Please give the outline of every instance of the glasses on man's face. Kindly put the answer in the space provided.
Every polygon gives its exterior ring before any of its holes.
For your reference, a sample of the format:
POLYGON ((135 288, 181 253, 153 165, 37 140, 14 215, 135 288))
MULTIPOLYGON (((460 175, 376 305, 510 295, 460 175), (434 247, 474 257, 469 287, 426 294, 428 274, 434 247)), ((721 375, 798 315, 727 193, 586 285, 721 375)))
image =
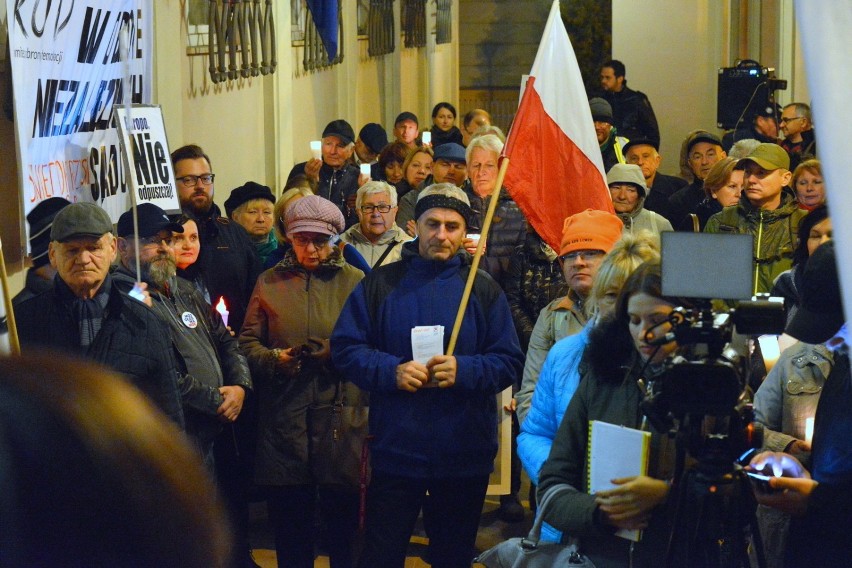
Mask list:
POLYGON ((380 204, 376 205, 364 205, 359 208, 365 214, 372 214, 376 209, 381 213, 387 213, 391 210, 392 206, 388 204, 380 204))
POLYGON ((781 117, 779 122, 782 124, 789 123, 803 118, 805 117, 794 116, 796 117, 781 117))
POLYGON ((206 186, 212 184, 215 178, 215 174, 209 173, 211 174, 204 174, 199 176, 193 175, 189 175, 177 178, 176 179, 185 187, 192 187, 196 186, 199 180, 206 186))
POLYGON ((164 237, 160 235, 153 235, 153 236, 141 238, 138 239, 140 246, 160 246, 160 244, 164 242, 167 246, 171 246, 173 244, 174 240, 173 236, 171 235, 164 237))
POLYGON ((296 234, 292 240, 295 245, 302 247, 306 247, 310 244, 312 244, 318 249, 324 247, 329 244, 331 237, 329 236, 313 237, 313 238, 296 234))
POLYGON ((583 261, 593 260, 602 257, 605 253, 599 250, 580 250, 578 251, 573 251, 559 257, 563 262, 573 262, 579 259, 583 261))

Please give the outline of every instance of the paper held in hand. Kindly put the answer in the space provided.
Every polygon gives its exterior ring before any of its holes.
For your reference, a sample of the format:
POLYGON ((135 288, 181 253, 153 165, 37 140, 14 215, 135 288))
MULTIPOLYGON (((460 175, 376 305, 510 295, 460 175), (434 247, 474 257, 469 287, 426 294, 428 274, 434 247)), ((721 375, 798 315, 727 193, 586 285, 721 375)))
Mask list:
POLYGON ((411 331, 412 352, 413 360, 424 365, 434 356, 444 354, 444 326, 415 326, 411 331))
MULTIPOLYGON (((589 430, 588 459, 589 475, 589 493, 593 494, 616 487, 610 480, 617 478, 629 477, 647 474, 651 434, 647 432, 599 421, 590 421, 589 430)), ((619 529, 615 535, 634 541, 640 540, 641 531, 635 530, 619 529)))

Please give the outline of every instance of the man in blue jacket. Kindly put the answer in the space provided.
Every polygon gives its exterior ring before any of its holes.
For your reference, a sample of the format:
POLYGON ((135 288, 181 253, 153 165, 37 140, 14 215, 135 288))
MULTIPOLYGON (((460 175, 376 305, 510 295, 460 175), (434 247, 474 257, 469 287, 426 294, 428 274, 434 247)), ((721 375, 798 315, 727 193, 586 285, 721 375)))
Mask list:
POLYGON ((356 287, 341 313, 331 339, 333 363, 349 380, 371 393, 370 418, 372 477, 367 496, 367 521, 365 545, 360 567, 403 567, 409 538, 428 491, 430 551, 433 567, 470 565, 479 519, 497 447, 496 427, 497 419, 496 394, 517 381, 524 362, 506 298, 497 284, 483 270, 478 272, 453 356, 444 354, 469 270, 469 256, 461 246, 473 214, 465 193, 452 184, 437 184, 422 190, 415 208, 419 238, 403 245, 402 261, 378 268, 356 287), (414 357, 411 332, 425 327, 442 326, 447 331, 439 352, 414 357))

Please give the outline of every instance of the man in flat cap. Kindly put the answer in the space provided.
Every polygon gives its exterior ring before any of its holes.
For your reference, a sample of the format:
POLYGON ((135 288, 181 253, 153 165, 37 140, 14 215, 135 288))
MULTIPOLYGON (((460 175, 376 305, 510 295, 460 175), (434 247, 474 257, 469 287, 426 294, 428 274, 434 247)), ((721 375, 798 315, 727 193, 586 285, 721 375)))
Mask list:
POLYGON ((27 354, 40 348, 57 350, 101 363, 124 375, 177 424, 183 427, 184 418, 178 389, 176 363, 171 351, 166 330, 156 316, 145 305, 120 292, 108 271, 116 253, 116 240, 112 233, 112 224, 106 212, 95 203, 69 204, 54 217, 47 257, 57 272, 52 287, 16 305, 15 312, 22 351, 27 354))

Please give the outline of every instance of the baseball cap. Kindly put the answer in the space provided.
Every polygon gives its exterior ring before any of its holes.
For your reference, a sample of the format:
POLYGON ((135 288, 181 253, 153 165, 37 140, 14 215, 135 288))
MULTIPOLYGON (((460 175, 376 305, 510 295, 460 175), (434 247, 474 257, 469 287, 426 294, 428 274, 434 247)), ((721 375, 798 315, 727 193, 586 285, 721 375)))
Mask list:
MULTIPOLYGON (((163 230, 168 230, 173 232, 182 233, 184 232, 183 226, 170 220, 163 209, 151 203, 142 203, 136 207, 138 222, 138 237, 143 238, 153 236, 163 230)), ((117 234, 121 237, 128 237, 134 235, 133 218, 133 208, 120 215, 117 225, 117 234)))
POLYGON ((329 123, 325 128, 322 134, 322 138, 330 136, 336 136, 345 144, 350 144, 354 142, 355 138, 354 132, 350 124, 346 121, 342 119, 338 119, 329 123))
POLYGON ((761 143, 745 158, 740 162, 743 164, 748 161, 752 161, 756 163, 765 170, 772 171, 780 168, 789 170, 790 164, 790 158, 788 153, 779 145, 772 143, 761 143))

